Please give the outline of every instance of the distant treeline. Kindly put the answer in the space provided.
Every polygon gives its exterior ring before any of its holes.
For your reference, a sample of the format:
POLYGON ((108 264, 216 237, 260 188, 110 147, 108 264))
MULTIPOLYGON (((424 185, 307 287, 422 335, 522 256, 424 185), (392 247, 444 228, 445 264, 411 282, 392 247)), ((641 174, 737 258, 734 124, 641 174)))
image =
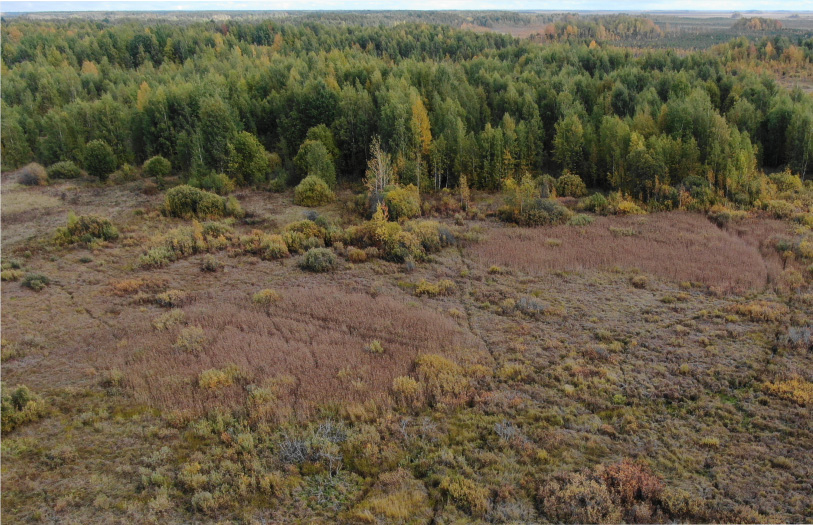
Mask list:
MULTIPOLYGON (((680 56, 672 51, 652 51, 637 55, 624 49, 584 42, 539 44, 494 33, 475 33, 438 25, 403 23, 388 27, 275 21, 170 23, 41 22, 11 20, 2 26, 2 138, 3 170, 35 160, 46 165, 69 159, 81 165, 87 143, 99 139, 112 146, 119 163, 140 163, 156 154, 168 158, 178 174, 229 173, 229 149, 246 131, 279 158, 268 177, 286 176, 291 183, 301 178, 307 163, 293 162, 307 142, 323 142, 340 180, 359 180, 364 173, 373 136, 380 136, 384 149, 393 157, 402 181, 454 186, 463 174, 472 186, 493 190, 514 174, 571 171, 593 186, 620 189, 645 197, 659 189, 697 176, 744 201, 756 194, 754 173, 762 166, 773 168, 787 164, 804 174, 813 151, 813 104, 809 95, 783 90, 769 77, 732 64, 746 56, 758 61, 794 61, 795 67, 811 67, 813 40, 792 41, 785 37, 735 41, 711 51, 680 56)), ((639 32, 655 31, 639 18, 617 17, 585 31, 639 32)))

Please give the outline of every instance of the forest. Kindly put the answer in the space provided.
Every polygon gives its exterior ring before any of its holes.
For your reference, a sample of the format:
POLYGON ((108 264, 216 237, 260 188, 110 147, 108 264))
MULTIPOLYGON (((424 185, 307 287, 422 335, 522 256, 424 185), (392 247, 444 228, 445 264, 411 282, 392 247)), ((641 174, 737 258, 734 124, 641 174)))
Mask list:
POLYGON ((2 512, 7 523, 805 523, 813 521, 813 127, 813 26, 809 15, 624 14, 476 11, 291 12, 4 13, 0 26, 2 285, 2 512))

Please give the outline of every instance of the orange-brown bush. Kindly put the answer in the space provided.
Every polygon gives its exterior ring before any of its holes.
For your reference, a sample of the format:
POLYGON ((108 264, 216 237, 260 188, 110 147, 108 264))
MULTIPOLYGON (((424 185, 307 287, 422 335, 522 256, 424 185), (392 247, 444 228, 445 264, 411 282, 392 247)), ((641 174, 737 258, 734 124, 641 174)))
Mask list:
MULTIPOLYGON (((416 357, 421 353, 478 344, 462 332, 454 320, 433 311, 416 308, 389 296, 372 297, 330 285, 302 284, 281 290, 281 299, 262 308, 246 308, 245 293, 236 291, 219 294, 217 302, 199 300, 183 308, 187 325, 201 329, 205 334, 205 344, 195 352, 177 351, 172 345, 183 336, 178 326, 160 333, 135 324, 129 328, 139 335, 139 351, 132 354, 119 353, 112 357, 111 368, 121 368, 138 399, 160 408, 177 410, 190 415, 202 414, 215 407, 238 409, 248 403, 245 385, 224 385, 215 391, 189 388, 189 381, 196 381, 202 371, 234 365, 250 373, 247 383, 262 386, 284 376, 294 377, 295 388, 274 396, 275 400, 306 415, 319 403, 384 401, 396 377, 407 375, 416 357), (387 351, 371 360, 364 348, 372 340, 380 340, 387 351)), ((448 400, 463 393, 460 385, 439 385, 436 370, 426 363, 425 377, 436 397, 448 400)))
POLYGON ((607 269, 615 267, 637 268, 656 275, 678 281, 695 281, 729 290, 737 290, 763 287, 767 280, 767 270, 759 249, 741 239, 718 228, 701 215, 682 212, 671 212, 644 216, 616 217, 599 217, 591 224, 583 227, 561 226, 534 228, 496 228, 491 231, 487 240, 472 247, 474 255, 485 266, 499 265, 532 273, 555 271, 589 269, 607 269), (614 236, 610 227, 636 230, 638 235, 614 236), (548 238, 564 239, 562 245, 552 248, 545 245, 548 238))

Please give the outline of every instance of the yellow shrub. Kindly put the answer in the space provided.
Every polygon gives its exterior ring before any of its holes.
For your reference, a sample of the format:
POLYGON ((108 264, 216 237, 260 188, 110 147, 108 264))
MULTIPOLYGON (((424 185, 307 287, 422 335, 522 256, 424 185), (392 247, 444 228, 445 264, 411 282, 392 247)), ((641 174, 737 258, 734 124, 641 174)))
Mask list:
POLYGON ((240 374, 239 368, 234 365, 231 365, 223 369, 211 369, 203 371, 199 375, 198 384, 201 388, 208 389, 214 389, 226 386, 231 386, 240 374))
POLYGON ((772 383, 769 382, 764 384, 763 389, 768 393, 796 403, 803 406, 808 406, 813 405, 813 383, 798 377, 789 380, 772 383))
POLYGON ((282 297, 280 293, 274 290, 268 289, 263 289, 253 295, 252 300, 253 303, 259 305, 267 305, 278 302, 282 297))
POLYGON ((407 408, 418 409, 423 403, 424 393, 423 386, 419 382, 408 376, 399 376, 394 379, 392 387, 394 396, 397 403, 401 406, 407 408))
POLYGON ((174 345, 175 349, 190 353, 199 353, 203 351, 206 340, 206 336, 204 330, 198 326, 191 326, 181 330, 181 331, 174 345))
POLYGON ((488 490, 479 486, 471 480, 458 476, 445 477, 441 482, 440 488, 457 506, 475 516, 480 516, 486 513, 489 507, 488 490))
POLYGON ((418 377, 422 384, 430 401, 434 404, 459 405, 465 402, 470 393, 470 382, 459 365, 439 355, 433 354, 423 354, 416 359, 416 369, 418 377))
POLYGON ((446 279, 441 280, 436 283, 431 283, 423 279, 418 284, 415 290, 415 295, 420 297, 421 296, 435 297, 449 295, 454 289, 454 282, 450 280, 446 279))

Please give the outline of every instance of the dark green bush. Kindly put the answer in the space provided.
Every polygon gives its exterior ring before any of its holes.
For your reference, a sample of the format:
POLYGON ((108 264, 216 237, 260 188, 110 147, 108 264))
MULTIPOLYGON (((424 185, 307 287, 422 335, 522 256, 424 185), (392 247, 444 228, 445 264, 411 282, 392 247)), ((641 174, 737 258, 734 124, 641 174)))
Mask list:
POLYGON ((116 170, 118 163, 117 159, 111 147, 104 140, 95 140, 88 143, 85 148, 84 159, 84 166, 89 175, 96 177, 103 181, 107 179, 111 173, 116 170))
POLYGON ((147 160, 143 165, 143 172, 145 176, 150 177, 162 178, 170 175, 171 171, 171 164, 169 160, 159 155, 160 156, 155 156, 147 160))
POLYGON ((325 248, 312 248, 306 252, 301 263, 301 267, 309 271, 322 273, 334 270, 337 266, 337 257, 331 249, 325 248))
POLYGON ((82 170, 73 162, 68 160, 69 161, 60 161, 48 167, 47 172, 49 178, 56 179, 68 179, 82 177, 82 170))
MULTIPOLYGON (((213 193, 187 185, 182 185, 170 189, 166 193, 164 205, 164 212, 170 216, 184 218, 219 218, 229 213, 224 199, 213 193)), ((237 209, 232 209, 230 213, 235 213, 237 209)))
POLYGON ((581 197, 586 195, 587 191, 584 183, 578 175, 565 171, 561 177, 556 182, 556 191, 558 196, 566 197, 581 197))
POLYGON ((317 176, 309 175, 299 183, 295 189, 294 203, 298 205, 311 207, 324 205, 334 200, 335 196, 325 181, 317 176))
POLYGON ((3 392, 0 410, 1 416, 2 433, 7 434, 22 424, 40 419, 45 414, 45 404, 40 398, 25 386, 19 386, 9 394, 3 392))
POLYGON ((50 284, 51 282, 48 277, 41 274, 29 273, 24 276, 21 283, 22 285, 35 291, 40 291, 50 284))

